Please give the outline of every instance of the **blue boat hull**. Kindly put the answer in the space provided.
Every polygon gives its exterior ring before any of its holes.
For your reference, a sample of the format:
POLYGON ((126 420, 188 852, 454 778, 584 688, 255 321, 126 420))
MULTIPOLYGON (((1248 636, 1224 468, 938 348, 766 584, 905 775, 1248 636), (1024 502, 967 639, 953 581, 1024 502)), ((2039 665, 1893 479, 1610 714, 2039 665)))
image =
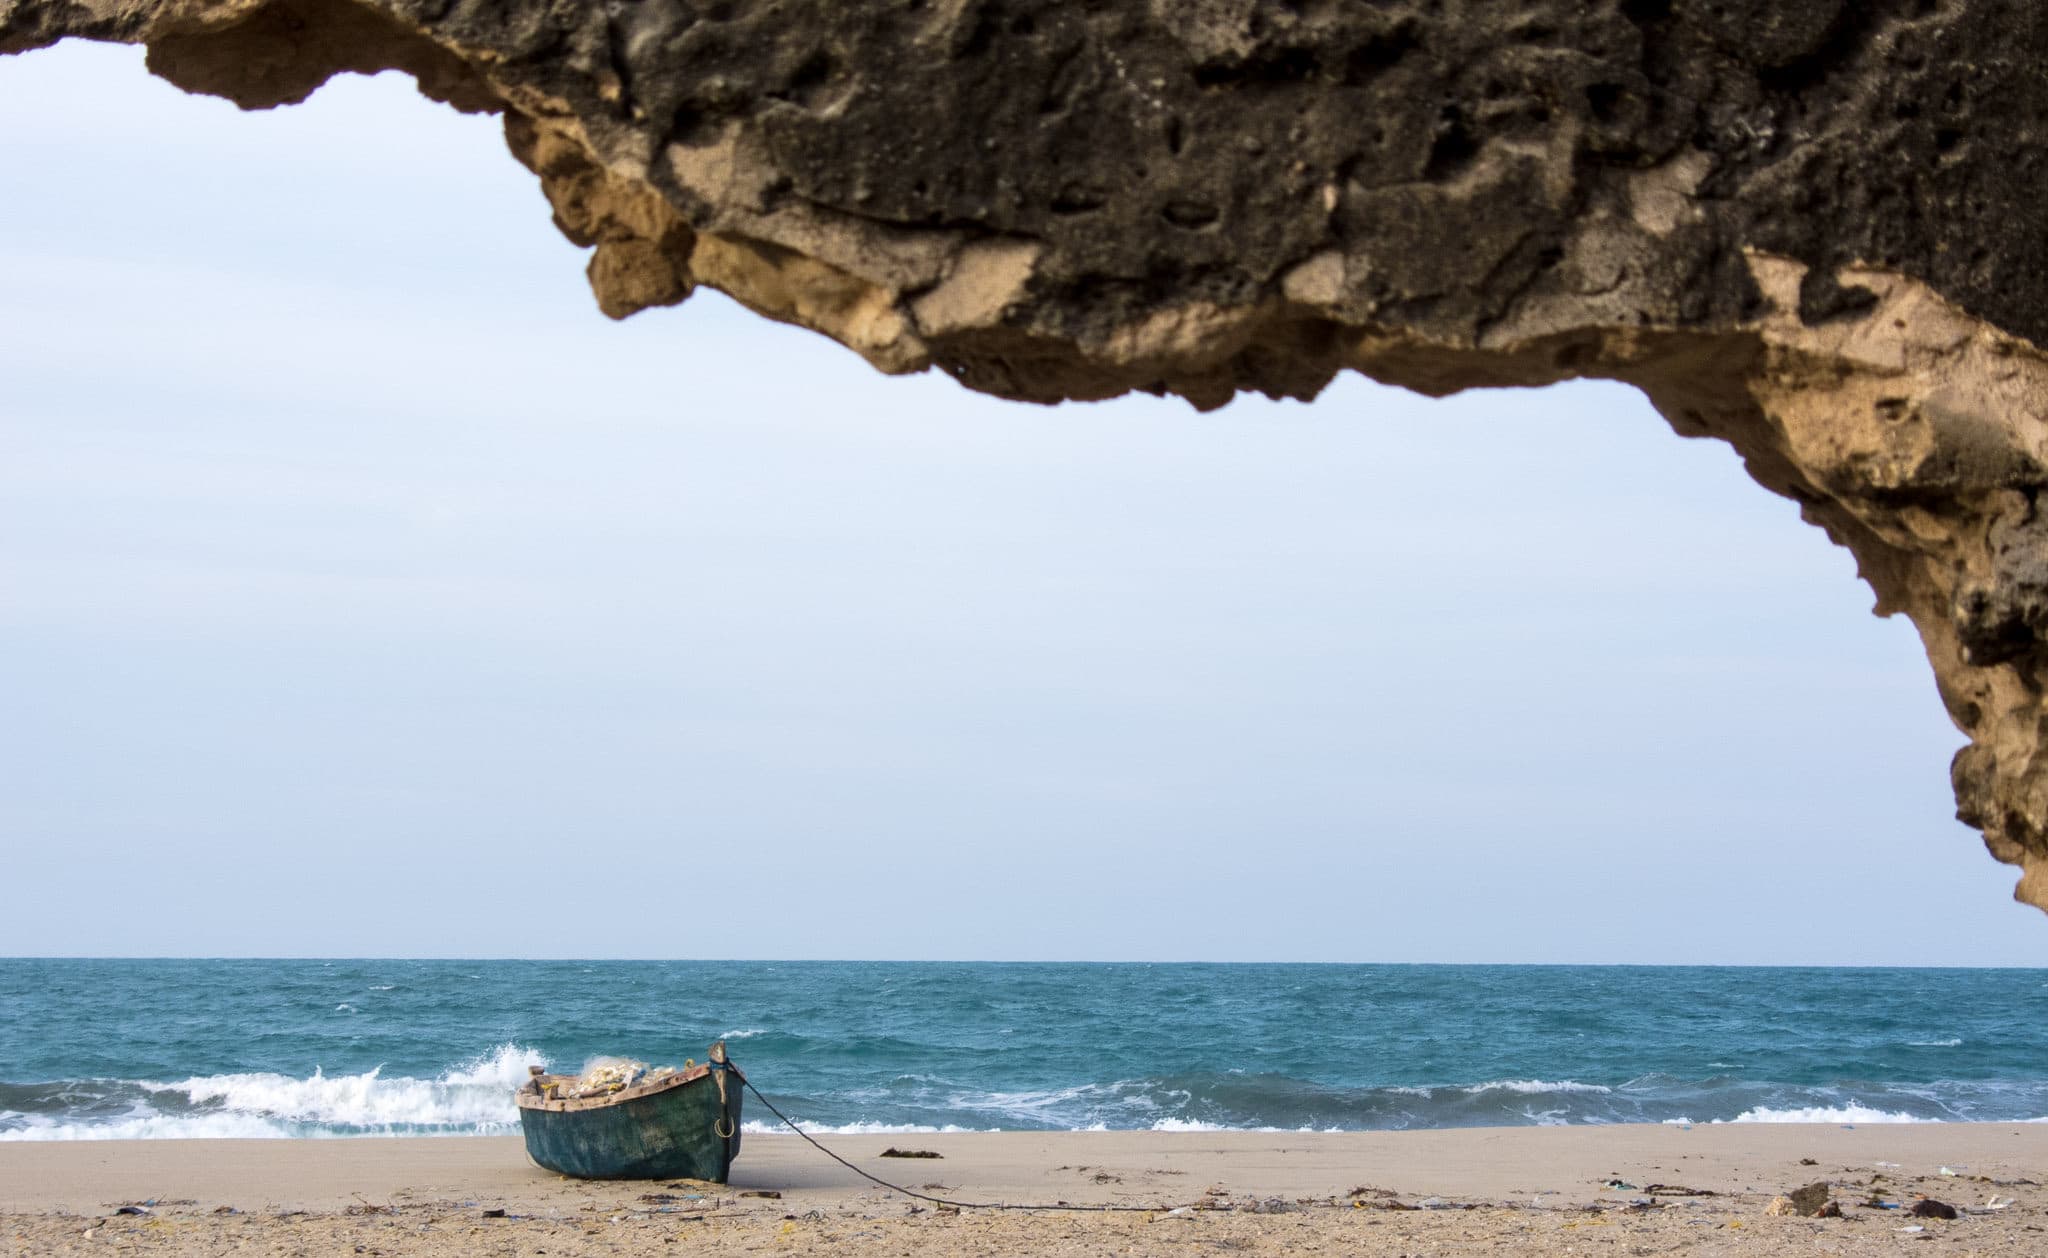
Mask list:
POLYGON ((528 1155, 540 1166, 568 1176, 596 1179, 690 1178, 724 1184, 739 1150, 743 1079, 737 1070, 726 1069, 723 1089, 714 1073, 699 1068, 670 1085, 628 1089, 615 1098, 587 1101, 560 1101, 524 1091, 517 1097, 528 1155))

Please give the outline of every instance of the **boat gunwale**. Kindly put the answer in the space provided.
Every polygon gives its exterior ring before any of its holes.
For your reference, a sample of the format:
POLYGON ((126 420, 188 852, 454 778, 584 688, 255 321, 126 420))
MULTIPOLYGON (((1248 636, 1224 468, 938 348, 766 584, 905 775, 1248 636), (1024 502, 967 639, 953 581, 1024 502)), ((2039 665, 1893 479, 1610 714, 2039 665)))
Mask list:
MULTIPOLYGON (((519 1109, 553 1112, 569 1112, 606 1108, 630 1101, 658 1095, 706 1079, 717 1069, 723 1069, 745 1083, 745 1077, 737 1067, 728 1063, 719 1068, 704 1062, 651 1082, 637 1084, 603 1096, 583 1098, 550 1098, 534 1091, 531 1083, 518 1089, 514 1096, 519 1109)), ((569 1081, 579 1076, 542 1074, 535 1077, 534 1082, 569 1081)))

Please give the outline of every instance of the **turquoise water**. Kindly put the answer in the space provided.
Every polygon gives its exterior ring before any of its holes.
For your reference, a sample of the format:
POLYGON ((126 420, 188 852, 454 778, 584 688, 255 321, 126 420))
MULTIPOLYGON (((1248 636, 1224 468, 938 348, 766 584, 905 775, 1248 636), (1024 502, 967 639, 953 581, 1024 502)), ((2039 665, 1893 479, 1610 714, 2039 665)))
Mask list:
POLYGON ((510 1093, 532 1063, 570 1070, 601 1054, 677 1065, 723 1036, 735 1060, 779 1108, 824 1130, 1362 1128, 1618 1122, 2011 1120, 2048 1118, 2048 971, 2024 970, 984 963, 109 960, 0 960, 0 1139, 493 1133, 517 1129, 510 1093))

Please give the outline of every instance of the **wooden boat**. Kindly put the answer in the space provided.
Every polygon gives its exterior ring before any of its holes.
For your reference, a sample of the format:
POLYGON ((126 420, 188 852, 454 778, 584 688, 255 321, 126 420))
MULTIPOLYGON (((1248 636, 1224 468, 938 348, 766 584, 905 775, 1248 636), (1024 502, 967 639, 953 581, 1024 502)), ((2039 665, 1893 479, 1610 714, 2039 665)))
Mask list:
POLYGON ((743 1076, 727 1059, 723 1040, 711 1045, 707 1062, 593 1098, 567 1095, 578 1077, 548 1074, 532 1067, 532 1079, 515 1094, 527 1149, 534 1163, 564 1175, 597 1179, 689 1178, 724 1183, 739 1151, 743 1076))

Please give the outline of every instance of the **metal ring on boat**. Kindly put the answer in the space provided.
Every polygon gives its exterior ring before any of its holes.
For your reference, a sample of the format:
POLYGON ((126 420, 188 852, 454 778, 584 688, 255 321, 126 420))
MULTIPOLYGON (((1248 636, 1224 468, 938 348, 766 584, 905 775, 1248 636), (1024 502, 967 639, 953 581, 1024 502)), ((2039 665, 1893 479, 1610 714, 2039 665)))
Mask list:
POLYGON ((736 1127, 730 1118, 721 1117, 714 1119, 714 1133, 722 1139, 729 1139, 736 1133, 736 1127))

